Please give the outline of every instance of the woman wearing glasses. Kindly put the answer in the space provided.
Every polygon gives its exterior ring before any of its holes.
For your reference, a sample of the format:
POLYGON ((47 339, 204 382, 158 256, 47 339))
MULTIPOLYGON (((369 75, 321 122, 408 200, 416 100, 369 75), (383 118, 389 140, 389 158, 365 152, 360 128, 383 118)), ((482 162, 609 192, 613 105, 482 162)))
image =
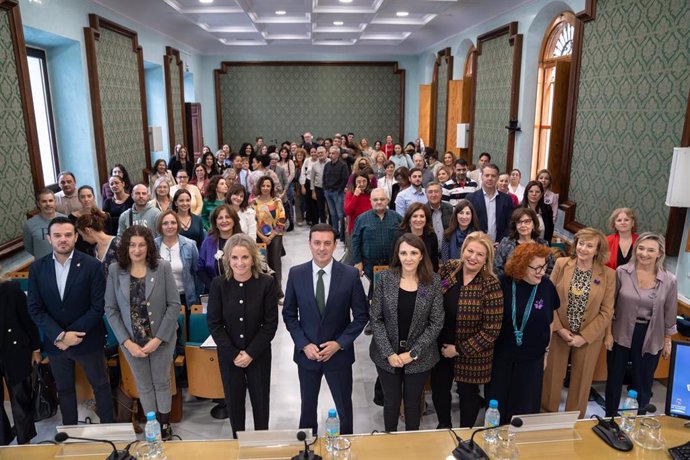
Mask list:
POLYGON ((551 338, 551 326, 555 310, 559 308, 560 304, 558 293, 546 274, 548 258, 552 252, 544 245, 529 241, 516 247, 505 266, 505 274, 500 278, 504 301, 503 318, 500 334, 494 345, 494 355, 490 382, 486 385, 486 398, 500 401, 501 424, 509 423, 513 415, 539 413, 544 368, 551 338))
POLYGON ((198 250, 194 241, 179 234, 181 226, 178 215, 172 209, 162 213, 159 217, 156 230, 159 235, 155 240, 161 259, 169 261, 179 294, 181 304, 186 306, 188 312, 191 305, 199 304, 196 282, 197 278, 196 272, 199 255, 198 250))
POLYGON ((173 186, 170 190, 170 196, 175 197, 177 190, 186 190, 189 192, 191 200, 191 206, 190 210, 192 214, 199 216, 201 215, 203 204, 203 198, 201 192, 197 186, 190 183, 190 174, 184 169, 180 169, 176 174, 177 185, 173 186))
MULTIPOLYGON (((529 208, 518 208, 513 213, 511 217, 510 231, 509 236, 503 238, 500 242, 496 250, 496 254, 494 260, 494 270, 497 276, 501 276, 504 272, 504 267, 511 254, 520 244, 535 243, 548 247, 547 241, 539 237, 540 232, 539 221, 538 217, 535 211, 529 208)), ((550 251, 545 260, 547 264, 546 274, 549 275, 553 268, 554 262, 554 258, 550 251)))

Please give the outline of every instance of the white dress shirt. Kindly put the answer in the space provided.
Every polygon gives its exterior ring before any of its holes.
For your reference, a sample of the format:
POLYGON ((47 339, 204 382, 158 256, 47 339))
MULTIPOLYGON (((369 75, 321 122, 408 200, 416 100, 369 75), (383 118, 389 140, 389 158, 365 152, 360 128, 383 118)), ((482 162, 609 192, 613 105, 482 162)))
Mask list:
POLYGON ((69 273, 74 252, 73 250, 65 262, 64 265, 59 262, 55 256, 55 254, 53 251, 53 257, 55 269, 57 286, 58 288, 61 300, 63 299, 66 285, 66 281, 69 273))
POLYGON ((487 220, 488 234, 492 241, 496 242, 497 231, 496 214, 496 199, 498 195, 498 191, 495 191, 492 197, 488 196, 485 190, 483 190, 483 194, 486 208, 487 216, 487 220))

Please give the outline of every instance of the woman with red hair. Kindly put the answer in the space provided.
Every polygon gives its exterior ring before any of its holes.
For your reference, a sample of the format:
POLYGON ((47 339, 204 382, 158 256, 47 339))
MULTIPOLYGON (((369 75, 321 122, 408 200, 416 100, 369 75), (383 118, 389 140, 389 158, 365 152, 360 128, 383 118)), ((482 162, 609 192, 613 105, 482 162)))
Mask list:
POLYGON ((494 399, 500 402, 501 424, 509 423, 513 415, 539 413, 542 388, 543 375, 551 337, 551 326, 555 310, 559 308, 560 304, 558 293, 546 274, 547 268, 547 258, 550 254, 549 247, 533 242, 517 245, 505 266, 505 273, 500 279, 504 301, 503 318, 500 334, 495 343, 491 380, 486 388, 486 400, 494 399))

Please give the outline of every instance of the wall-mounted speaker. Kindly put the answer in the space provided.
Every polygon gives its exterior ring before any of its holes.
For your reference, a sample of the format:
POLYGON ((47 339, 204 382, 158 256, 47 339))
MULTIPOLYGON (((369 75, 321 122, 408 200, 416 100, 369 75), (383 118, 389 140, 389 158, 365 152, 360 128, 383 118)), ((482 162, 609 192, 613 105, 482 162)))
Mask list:
POLYGON ((470 123, 461 123, 457 125, 457 136, 456 147, 463 149, 469 148, 469 133, 470 123))
POLYGON ((159 126, 149 126, 149 144, 152 152, 156 152, 163 151, 163 143, 162 128, 159 126))

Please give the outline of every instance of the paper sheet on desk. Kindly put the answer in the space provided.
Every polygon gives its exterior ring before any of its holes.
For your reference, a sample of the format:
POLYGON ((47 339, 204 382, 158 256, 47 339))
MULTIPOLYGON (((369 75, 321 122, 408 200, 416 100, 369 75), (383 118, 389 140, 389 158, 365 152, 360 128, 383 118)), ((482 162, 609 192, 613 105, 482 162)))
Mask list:
POLYGON ((217 346, 211 334, 200 346, 201 349, 215 349, 218 347, 217 346))

